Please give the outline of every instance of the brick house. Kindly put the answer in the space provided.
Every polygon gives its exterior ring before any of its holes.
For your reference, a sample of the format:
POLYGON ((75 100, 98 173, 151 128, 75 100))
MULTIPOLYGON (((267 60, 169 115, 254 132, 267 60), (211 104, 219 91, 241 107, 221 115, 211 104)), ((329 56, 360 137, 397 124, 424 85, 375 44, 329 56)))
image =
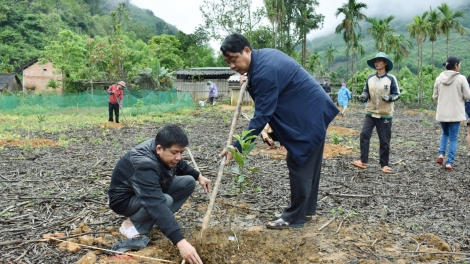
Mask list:
POLYGON ((29 92, 40 93, 57 91, 57 92, 61 93, 63 89, 59 88, 55 90, 52 88, 48 88, 47 85, 50 79, 53 79, 57 81, 62 81, 62 75, 60 74, 58 69, 54 68, 51 62, 48 62, 44 64, 40 64, 39 62, 36 62, 31 65, 23 70, 23 92, 29 92))

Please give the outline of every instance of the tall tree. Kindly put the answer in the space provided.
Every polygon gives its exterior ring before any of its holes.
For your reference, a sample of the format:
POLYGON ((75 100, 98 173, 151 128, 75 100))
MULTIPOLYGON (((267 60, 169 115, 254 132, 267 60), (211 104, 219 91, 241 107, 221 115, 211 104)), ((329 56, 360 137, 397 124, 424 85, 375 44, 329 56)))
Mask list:
POLYGON ((411 42, 407 39, 406 39, 404 35, 400 34, 393 34, 390 38, 390 44, 388 45, 388 49, 386 49, 386 53, 391 55, 392 59, 392 60, 395 64, 394 68, 396 68, 397 76, 398 78, 399 70, 399 66, 401 62, 403 62, 404 58, 405 58, 409 56, 409 49, 413 46, 411 42))
POLYGON ((446 35, 447 57, 449 57, 449 39, 450 31, 453 30, 463 36, 466 32, 465 28, 461 24, 457 19, 462 18, 466 15, 463 11, 454 11, 445 3, 444 3, 437 7, 440 11, 442 16, 438 23, 438 27, 442 33, 446 35))
POLYGON ((439 22, 441 18, 440 14, 436 9, 432 9, 430 8, 427 19, 429 24, 428 33, 427 33, 432 44, 432 79, 434 79, 434 43, 437 39, 437 37, 440 33, 439 22))
POLYGON ((428 13, 427 11, 420 16, 415 16, 413 19, 413 23, 407 25, 407 29, 410 33, 410 36, 416 39, 417 43, 417 50, 418 54, 417 58, 418 88, 418 103, 421 104, 422 102, 423 91, 422 84, 422 45, 426 38, 429 31, 430 24, 427 19, 428 13))
POLYGON ((390 36, 394 33, 394 29, 390 27, 390 22, 395 18, 392 14, 390 16, 384 19, 368 18, 365 20, 371 24, 367 29, 367 33, 370 34, 375 41, 375 46, 378 52, 383 51, 384 51, 388 48, 386 46, 388 42, 390 36))
POLYGON ((319 4, 317 0, 296 0, 295 3, 295 9, 296 15, 295 24, 299 31, 299 38, 301 39, 302 49, 301 48, 302 53, 301 58, 302 56, 302 66, 305 67, 307 54, 307 50, 306 43, 307 35, 311 30, 323 27, 324 15, 315 13, 315 9, 319 4))
POLYGON ((264 5, 266 9, 267 15, 272 27, 273 37, 273 48, 278 48, 279 42, 278 44, 278 39, 283 36, 282 35, 283 31, 282 30, 282 24, 286 14, 286 10, 284 2, 286 2, 283 0, 264 0, 264 5))
POLYGON ((336 54, 337 50, 336 48, 333 48, 332 44, 330 44, 325 51, 325 57, 327 61, 329 67, 329 71, 331 71, 331 67, 335 57, 335 52, 336 54))
POLYGON ((306 69, 310 74, 314 75, 321 67, 320 55, 319 54, 316 50, 314 53, 310 55, 306 64, 306 69))
MULTIPOLYGON (((368 17, 363 13, 363 9, 367 9, 367 4, 360 2, 356 2, 356 0, 348 0, 348 2, 344 4, 335 12, 335 16, 344 15, 344 17, 340 24, 336 26, 335 33, 343 35, 343 39, 347 46, 346 53, 348 60, 350 54, 349 50, 352 49, 352 43, 356 37, 356 33, 357 35, 356 28, 360 34, 361 29, 359 23, 361 21, 366 19, 368 17)), ((353 60, 355 60, 355 54, 351 54, 353 55, 353 60)), ((345 78, 348 79, 349 72, 345 78)), ((352 61, 350 65, 355 65, 352 61)))
POLYGON ((110 43, 110 48, 112 57, 111 64, 112 72, 114 72, 123 80, 127 82, 127 74, 124 68, 124 58, 126 55, 126 51, 123 38, 123 29, 124 23, 131 20, 130 14, 126 8, 125 3, 119 3, 118 8, 110 13, 112 20, 112 24, 113 30, 111 35, 109 39, 110 43))
POLYGON ((210 37, 219 40, 223 39, 227 34, 238 33, 246 35, 248 39, 252 32, 260 26, 261 21, 265 16, 265 12, 263 8, 252 9, 252 0, 227 0, 223 1, 207 0, 203 0, 204 4, 199 8, 203 16, 205 26, 210 33, 210 37))

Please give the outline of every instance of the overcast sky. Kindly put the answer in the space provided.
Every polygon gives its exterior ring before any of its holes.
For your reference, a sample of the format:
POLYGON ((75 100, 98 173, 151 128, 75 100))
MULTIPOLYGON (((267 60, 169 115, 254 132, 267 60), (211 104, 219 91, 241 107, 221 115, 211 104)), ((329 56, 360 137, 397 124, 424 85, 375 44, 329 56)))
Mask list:
MULTIPOLYGON (((199 7, 203 4, 203 0, 131 0, 131 3, 139 7, 151 10, 158 17, 175 26, 180 30, 188 34, 193 33, 198 24, 202 24, 203 20, 199 7)), ((468 0, 379 0, 356 0, 367 4, 368 8, 364 12, 367 16, 378 17, 385 17, 392 15, 399 17, 409 18, 411 23, 412 17, 416 15, 422 15, 423 12, 429 10, 430 7, 434 8, 445 2, 449 4, 451 8, 456 8, 468 0)), ((337 19, 334 14, 338 8, 348 1, 346 0, 319 0, 319 6, 316 13, 322 13, 325 17, 323 29, 311 32, 308 37, 309 39, 320 36, 332 33, 343 17, 340 15, 337 19)), ((254 8, 263 6, 263 0, 252 0, 254 8)))

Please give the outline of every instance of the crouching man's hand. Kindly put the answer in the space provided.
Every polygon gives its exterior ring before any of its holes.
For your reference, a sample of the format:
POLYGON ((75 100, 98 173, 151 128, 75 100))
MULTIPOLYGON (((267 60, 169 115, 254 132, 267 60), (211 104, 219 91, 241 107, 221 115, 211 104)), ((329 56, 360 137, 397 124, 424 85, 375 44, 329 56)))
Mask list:
POLYGON ((195 248, 188 242, 184 239, 180 241, 175 245, 178 247, 181 256, 185 261, 186 263, 191 264, 203 264, 203 263, 201 259, 197 253, 195 248))
POLYGON ((198 181, 204 190, 205 193, 210 193, 211 189, 211 180, 208 179, 202 176, 202 174, 200 174, 198 178, 198 181))

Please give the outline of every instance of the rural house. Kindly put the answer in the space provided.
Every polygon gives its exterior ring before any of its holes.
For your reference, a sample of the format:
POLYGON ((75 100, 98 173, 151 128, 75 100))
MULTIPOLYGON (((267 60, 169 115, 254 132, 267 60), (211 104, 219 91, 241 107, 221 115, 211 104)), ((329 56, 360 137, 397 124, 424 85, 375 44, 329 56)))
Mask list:
POLYGON ((0 74, 0 92, 3 92, 7 91, 12 92, 17 92, 22 91, 22 86, 21 82, 18 77, 14 74, 0 74))
POLYGON ((176 73, 177 78, 174 82, 176 90, 181 91, 187 91, 191 92, 194 100, 199 100, 208 98, 208 92, 207 81, 211 81, 217 86, 218 92, 219 97, 230 97, 230 90, 228 86, 228 78, 237 73, 228 67, 205 67, 203 68, 195 68, 178 70, 176 73))
MULTIPOLYGON (((31 65, 23 70, 23 92, 31 91, 35 93, 51 92, 55 90, 46 86, 51 78, 57 81, 62 81, 62 75, 60 74, 58 69, 54 68, 51 62, 48 62, 44 64, 40 64, 40 63, 36 61, 31 65)), ((62 89, 58 88, 56 92, 62 92, 62 89)))

